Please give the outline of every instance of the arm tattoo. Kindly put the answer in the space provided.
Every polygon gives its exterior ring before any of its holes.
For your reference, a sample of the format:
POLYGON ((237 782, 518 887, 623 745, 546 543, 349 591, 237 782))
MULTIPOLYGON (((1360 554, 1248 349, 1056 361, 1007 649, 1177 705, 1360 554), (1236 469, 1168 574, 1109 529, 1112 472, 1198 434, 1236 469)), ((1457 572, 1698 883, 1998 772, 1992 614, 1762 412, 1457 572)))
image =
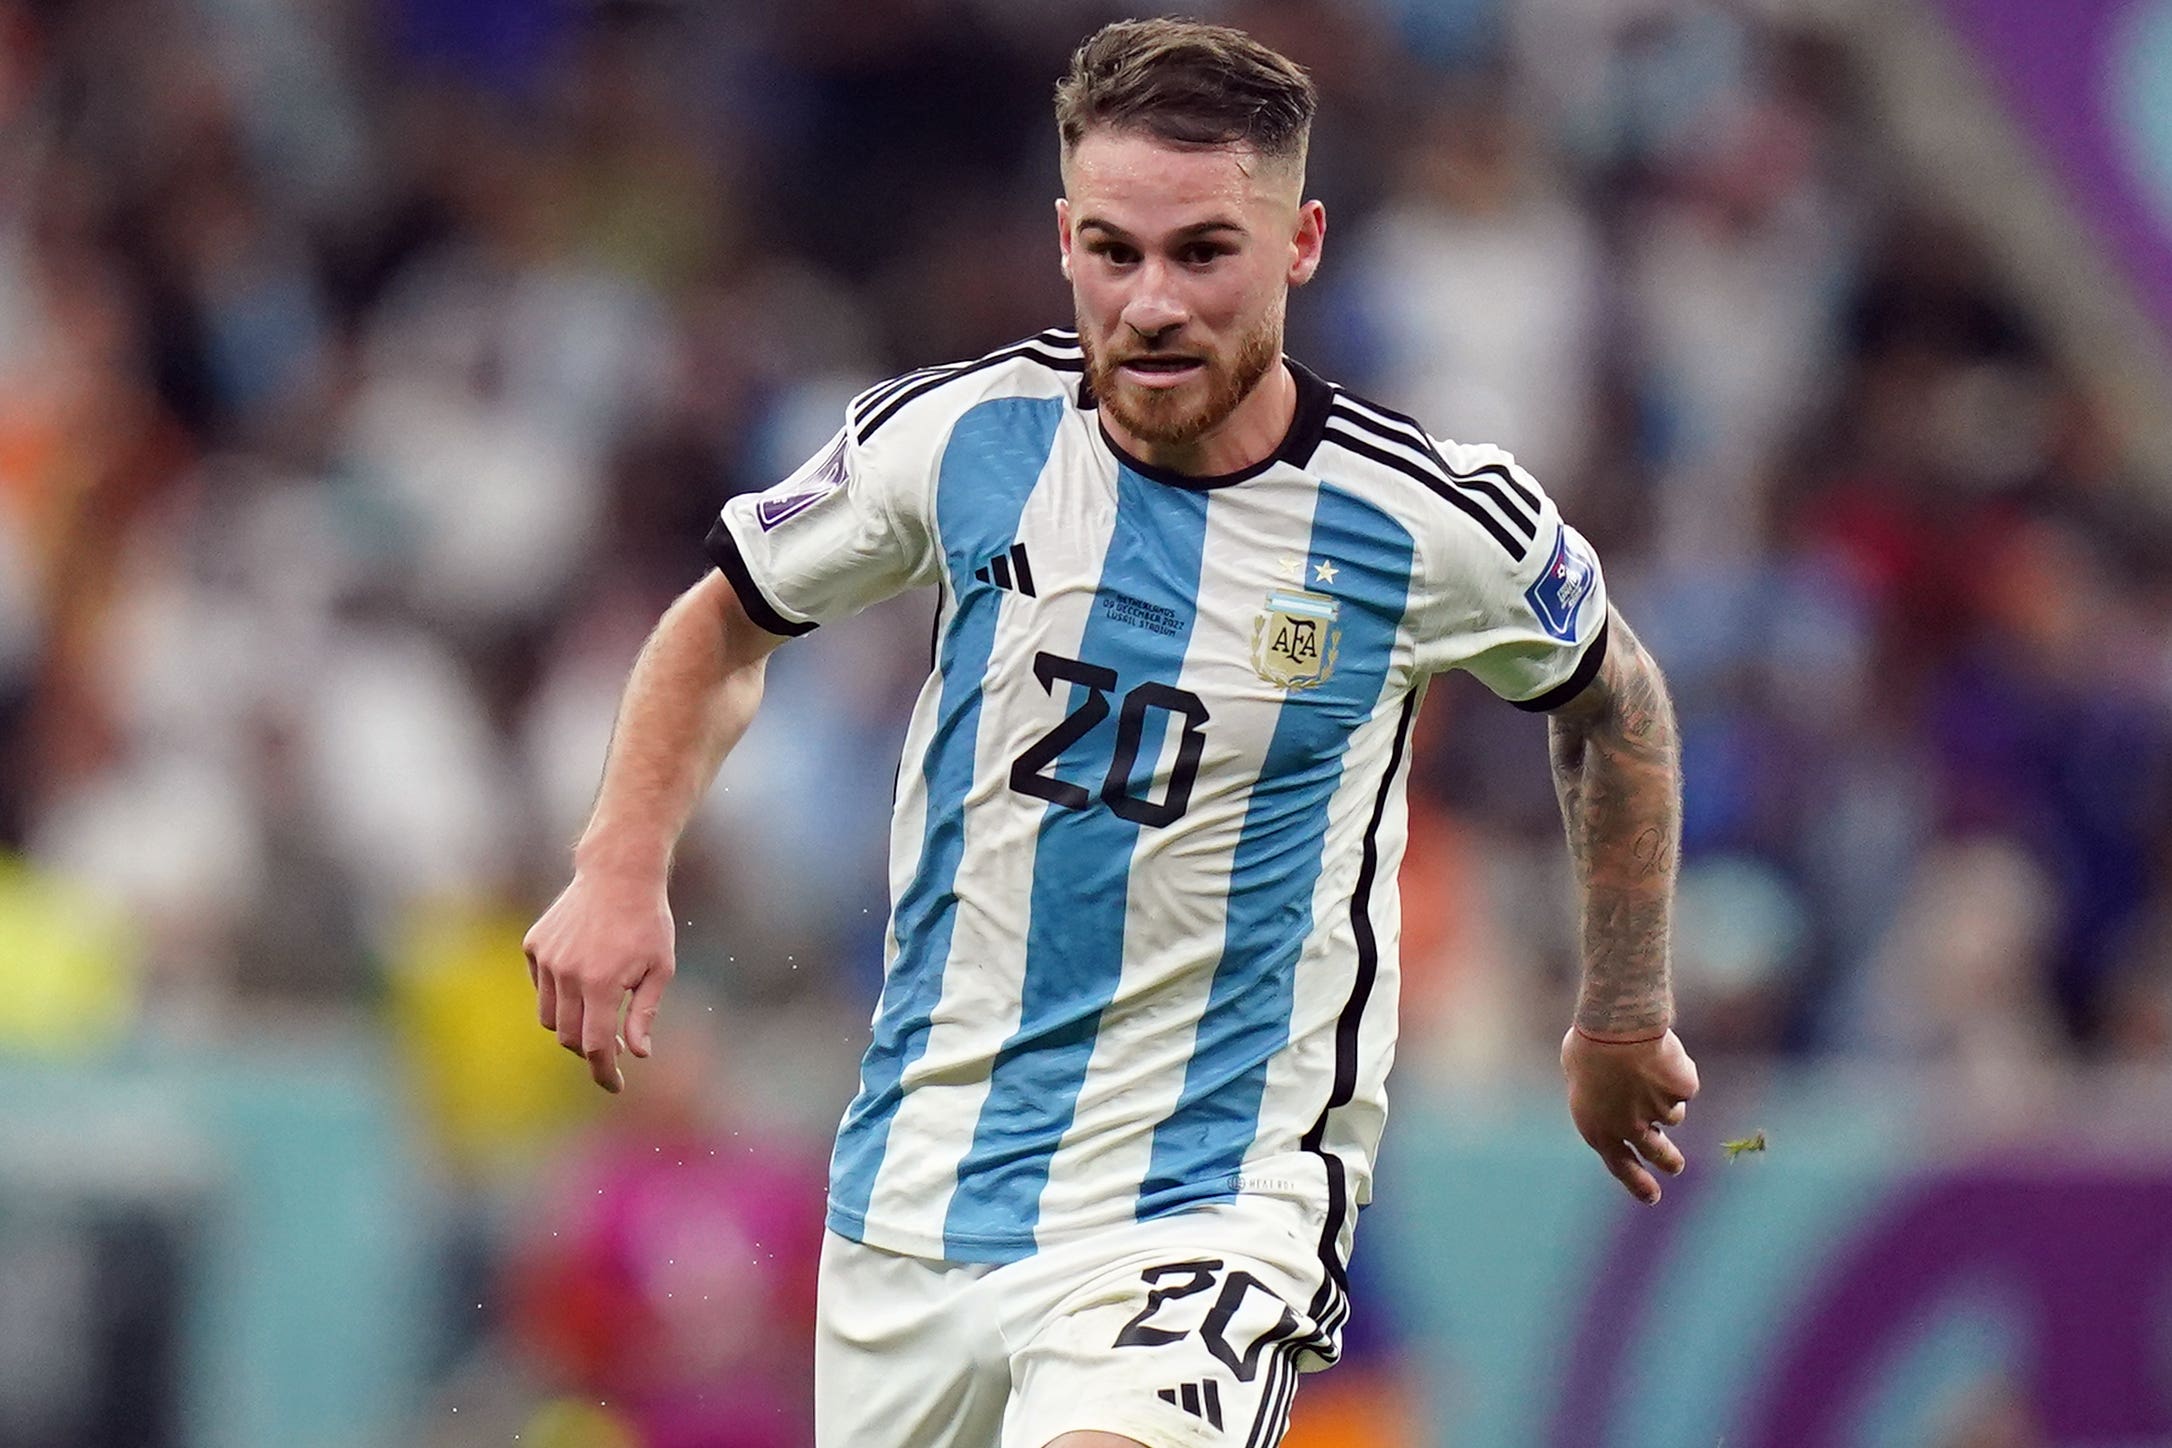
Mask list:
POLYGON ((1618 615, 1611 615, 1609 651, 1597 680, 1549 720, 1549 743, 1554 780, 1582 898, 1582 978, 1575 1020, 1582 1029, 1600 1035, 1649 1034, 1672 1024, 1669 936, 1680 827, 1679 743, 1672 708, 1656 664, 1618 615))

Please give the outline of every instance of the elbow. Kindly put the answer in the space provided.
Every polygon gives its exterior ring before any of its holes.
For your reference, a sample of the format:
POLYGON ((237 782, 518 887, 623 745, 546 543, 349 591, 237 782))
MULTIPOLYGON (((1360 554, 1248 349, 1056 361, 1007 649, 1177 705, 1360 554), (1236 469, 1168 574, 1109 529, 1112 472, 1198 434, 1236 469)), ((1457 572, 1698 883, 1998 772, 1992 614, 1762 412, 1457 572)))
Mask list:
POLYGON ((1592 736, 1587 721, 1577 718, 1566 718, 1556 715, 1548 719, 1548 748, 1551 767, 1557 777, 1573 777, 1583 769, 1592 736))

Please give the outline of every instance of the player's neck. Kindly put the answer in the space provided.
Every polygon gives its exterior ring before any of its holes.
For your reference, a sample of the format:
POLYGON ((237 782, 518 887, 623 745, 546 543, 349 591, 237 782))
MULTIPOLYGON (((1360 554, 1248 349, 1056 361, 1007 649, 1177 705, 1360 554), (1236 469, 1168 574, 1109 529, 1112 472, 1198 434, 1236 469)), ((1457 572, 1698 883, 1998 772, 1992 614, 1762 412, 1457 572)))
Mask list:
POLYGON ((1105 412, 1102 424, 1123 450, 1146 464, 1190 476, 1217 477, 1245 470, 1272 456, 1282 445, 1294 421, 1298 396, 1296 381, 1285 361, 1279 360, 1217 429, 1189 443, 1173 447, 1153 444, 1133 434, 1105 412))

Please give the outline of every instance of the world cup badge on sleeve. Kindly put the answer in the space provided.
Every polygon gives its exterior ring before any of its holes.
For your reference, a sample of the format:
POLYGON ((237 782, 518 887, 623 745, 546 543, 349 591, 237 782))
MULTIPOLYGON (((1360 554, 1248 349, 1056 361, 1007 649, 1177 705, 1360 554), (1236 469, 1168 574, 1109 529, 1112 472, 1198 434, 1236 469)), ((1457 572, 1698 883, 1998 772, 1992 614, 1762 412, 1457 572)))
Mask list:
POLYGON ((1525 597, 1538 621, 1549 635, 1565 644, 1578 642, 1581 606, 1590 593, 1597 568, 1577 537, 1563 524, 1558 524, 1551 554, 1535 582, 1526 590, 1525 597))
POLYGON ((847 472, 845 435, 840 431, 825 455, 798 476, 798 486, 782 486, 756 500, 756 516, 759 527, 765 534, 817 504, 847 482, 847 472))
POLYGON ((1306 689, 1320 685, 1332 677, 1342 630, 1333 626, 1339 615, 1339 601, 1327 595, 1295 590, 1272 592, 1255 623, 1253 660, 1256 671, 1267 682, 1288 689, 1306 689))

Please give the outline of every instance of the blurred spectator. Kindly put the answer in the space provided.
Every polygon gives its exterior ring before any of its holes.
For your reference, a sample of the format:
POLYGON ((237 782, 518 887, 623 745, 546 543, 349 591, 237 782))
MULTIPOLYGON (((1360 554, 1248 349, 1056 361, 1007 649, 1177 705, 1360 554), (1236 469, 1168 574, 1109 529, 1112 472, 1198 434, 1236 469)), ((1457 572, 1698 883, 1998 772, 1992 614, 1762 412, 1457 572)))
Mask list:
POLYGON ((1601 363, 1602 260, 1593 217, 1546 168, 1535 137, 1516 115, 1507 96, 1481 88, 1435 103, 1401 157, 1396 189, 1344 263, 1356 272, 1378 350, 1375 366, 1383 401, 1463 437, 1512 440, 1517 459, 1572 513, 1591 444, 1601 363))
POLYGON ((797 1448, 811 1432, 815 1268, 820 1248, 824 1158, 730 1124, 712 1048, 696 1027, 659 1031, 657 1056, 641 1065, 642 1089, 602 1133, 559 1163, 523 1228, 509 1268, 514 1332, 562 1391, 618 1406, 646 1448, 797 1448))
POLYGON ((1862 1040, 1873 1049, 1950 1061, 1971 1069, 1973 1078, 1986 1085, 2013 1078, 2011 1068, 2045 1063, 2056 1052, 2059 1031, 2046 968, 2055 940, 2057 898, 2052 881, 2026 852, 2008 840, 1986 838, 1940 846, 1925 857, 1887 942, 1867 973, 1862 1040))
POLYGON ((1778 454, 1815 408, 1836 369, 1837 329, 1850 266, 1851 197, 1830 184, 1831 119, 1756 73, 1759 40, 1742 21, 1707 11, 1696 25, 1652 29, 1640 37, 1638 74, 1673 111, 1647 140, 1651 178, 1627 209, 1626 307, 1660 483, 1654 540, 1661 559, 1676 563, 1744 560, 1762 545, 1778 454), (1721 87, 1665 84, 1682 69, 1697 72, 1716 63, 1726 80, 1721 87))

